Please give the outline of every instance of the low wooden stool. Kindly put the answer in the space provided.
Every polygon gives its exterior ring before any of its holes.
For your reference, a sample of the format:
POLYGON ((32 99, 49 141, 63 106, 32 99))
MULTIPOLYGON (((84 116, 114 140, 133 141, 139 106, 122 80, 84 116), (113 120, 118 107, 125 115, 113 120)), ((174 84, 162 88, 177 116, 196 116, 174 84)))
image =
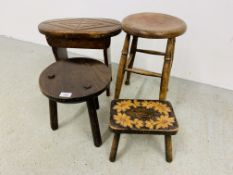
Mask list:
POLYGON ((107 66, 101 62, 97 60, 86 58, 71 58, 73 59, 60 60, 52 64, 43 71, 40 76, 39 81, 40 88, 43 94, 49 98, 50 118, 51 129, 55 130, 58 128, 57 109, 57 102, 69 104, 74 103, 86 102, 87 104, 91 126, 93 137, 94 143, 98 148, 102 143, 97 115, 96 111, 99 107, 98 96, 103 92, 104 92, 109 85, 111 81, 111 73, 107 66))
MULTIPOLYGON (((121 31, 121 25, 119 21, 111 19, 103 18, 74 18, 68 19, 58 19, 45 21, 39 24, 38 28, 41 33, 45 35, 48 43, 52 48, 54 56, 55 56, 56 60, 59 60, 68 58, 67 49, 65 48, 73 48, 96 49, 102 49, 103 51, 104 61, 111 71, 110 49, 111 37, 118 35, 121 31)), ((108 87, 106 92, 108 97, 110 94, 110 87, 108 87)))
POLYGON ((112 100, 111 106, 110 117, 110 129, 115 133, 112 145, 110 156, 110 161, 114 162, 116 157, 118 145, 121 133, 134 134, 146 134, 165 135, 165 140, 166 158, 167 162, 172 162, 172 142, 171 135, 177 134, 178 128, 178 124, 171 103, 167 101, 151 100, 122 99, 112 100))
POLYGON ((127 17, 123 20, 122 24, 122 28, 126 33, 126 35, 121 57, 118 70, 116 86, 115 91, 115 99, 119 98, 120 93, 125 72, 127 72, 126 82, 124 83, 128 85, 130 82, 130 72, 148 76, 159 77, 161 78, 160 90, 160 94, 159 99, 164 101, 166 98, 168 86, 169 78, 173 60, 175 44, 175 38, 178 36, 183 34, 186 30, 186 24, 182 20, 172 16, 163 14, 155 13, 140 13, 138 14, 134 14, 127 17), (144 70, 143 69, 133 68, 134 59, 137 51, 142 53, 155 55, 164 56, 164 62, 163 67, 162 74, 144 70), (155 51, 140 49, 137 48, 138 38, 142 38, 155 39, 167 39, 167 44, 166 51, 164 52, 155 51), (130 45, 130 37, 133 36, 132 41, 130 45), (128 55, 129 46, 131 45, 130 52, 128 55))

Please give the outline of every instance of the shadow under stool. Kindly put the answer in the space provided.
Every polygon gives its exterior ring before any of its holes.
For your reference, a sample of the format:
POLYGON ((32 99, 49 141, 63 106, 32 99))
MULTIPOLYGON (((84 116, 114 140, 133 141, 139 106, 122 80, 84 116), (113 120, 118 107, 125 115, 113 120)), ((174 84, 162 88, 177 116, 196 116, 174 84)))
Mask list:
MULTIPOLYGON (((111 41, 111 37, 118 35, 121 31, 121 23, 116 20, 104 18, 68 18, 64 19, 60 19, 48 20, 40 23, 38 27, 40 32, 45 35, 48 43, 52 48, 54 56, 57 61, 59 60, 68 58, 67 48, 72 48, 93 49, 99 49, 103 50, 104 62, 109 68, 111 72, 111 68, 110 47, 111 41)), ((110 86, 106 89, 107 96, 110 96, 110 86)))
POLYGON ((154 13, 139 13, 128 16, 122 20, 122 28, 126 33, 126 35, 119 64, 116 85, 114 98, 117 99, 119 98, 125 73, 127 73, 125 84, 128 85, 130 84, 130 77, 131 73, 134 73, 148 76, 157 77, 161 78, 159 100, 165 100, 167 94, 168 84, 174 56, 175 42, 176 37, 183 34, 186 30, 186 24, 179 18, 164 14, 154 13), (137 68, 133 68, 134 59, 135 59, 136 52, 155 55, 163 56, 164 58, 162 73, 158 73, 145 70, 137 68), (141 49, 137 48, 138 38, 157 39, 167 39, 167 44, 165 52, 141 49), (131 44, 130 41, 131 37, 133 38, 131 44), (129 45, 131 46, 129 52, 129 45))

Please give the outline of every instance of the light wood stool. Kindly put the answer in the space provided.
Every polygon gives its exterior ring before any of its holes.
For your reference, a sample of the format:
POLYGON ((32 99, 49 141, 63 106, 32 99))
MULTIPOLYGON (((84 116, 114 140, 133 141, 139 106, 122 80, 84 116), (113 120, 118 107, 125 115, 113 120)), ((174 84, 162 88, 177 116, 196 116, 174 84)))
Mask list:
POLYGON ((125 72, 127 72, 127 76, 126 79, 125 84, 130 84, 130 72, 148 76, 159 77, 161 78, 160 91, 159 100, 165 100, 166 98, 171 67, 172 67, 175 45, 175 38, 178 36, 183 34, 186 30, 186 24, 180 19, 169 15, 156 13, 137 13, 139 14, 134 14, 127 17, 123 20, 122 24, 122 28, 126 33, 126 35, 118 70, 116 86, 115 91, 115 99, 118 99, 120 94, 125 72), (155 55, 164 56, 164 61, 162 73, 157 73, 141 69, 133 68, 134 61, 136 52, 140 52, 142 53, 155 55), (138 38, 142 38, 157 39, 167 39, 166 51, 164 52, 140 49, 137 48, 138 38), (131 44, 130 43, 130 39, 131 35, 133 38, 131 44), (129 54, 129 44, 131 46, 129 54))

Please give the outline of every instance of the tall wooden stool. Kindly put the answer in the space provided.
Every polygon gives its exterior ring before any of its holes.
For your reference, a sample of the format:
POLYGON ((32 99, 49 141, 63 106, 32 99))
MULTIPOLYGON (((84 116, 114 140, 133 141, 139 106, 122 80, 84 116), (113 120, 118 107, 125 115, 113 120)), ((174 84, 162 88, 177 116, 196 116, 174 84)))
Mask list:
POLYGON ((182 20, 172 16, 163 14, 155 13, 140 13, 138 14, 134 14, 127 17, 123 20, 122 24, 122 28, 126 33, 126 35, 121 57, 118 70, 116 86, 115 91, 115 99, 119 98, 120 93, 125 72, 127 72, 127 75, 125 84, 130 84, 130 72, 148 76, 159 77, 161 78, 160 90, 160 94, 159 99, 164 101, 166 98, 168 86, 169 78, 173 60, 175 44, 175 38, 178 36, 183 34, 186 30, 186 24, 182 20), (155 55, 164 56, 164 61, 162 73, 157 73, 136 68, 133 68, 134 59, 137 51, 142 53, 155 55), (164 52, 140 49, 137 48, 138 38, 142 38, 157 39, 167 39, 167 44, 166 51, 164 52), (131 35, 133 38, 131 44, 130 53, 128 54, 129 47, 130 43, 130 39, 131 35))
POLYGON ((111 105, 110 128, 114 133, 114 137, 111 150, 110 157, 110 161, 114 162, 116 157, 120 135, 121 133, 128 134, 148 134, 165 135, 165 140, 166 160, 171 163, 172 159, 172 142, 171 135, 177 134, 178 128, 178 124, 171 104, 167 101, 152 100, 122 99, 116 99, 118 100, 113 100, 111 105))
MULTIPOLYGON (((105 63, 111 71, 110 49, 111 37, 118 35, 121 31, 121 25, 119 21, 111 19, 103 18, 72 18, 70 19, 58 19, 45 21, 39 24, 38 28, 41 33, 45 35, 48 43, 51 46, 56 60, 59 60, 68 58, 67 49, 65 48, 72 48, 95 49, 102 49, 105 63)), ((106 92, 108 97, 110 94, 110 84, 106 92)))

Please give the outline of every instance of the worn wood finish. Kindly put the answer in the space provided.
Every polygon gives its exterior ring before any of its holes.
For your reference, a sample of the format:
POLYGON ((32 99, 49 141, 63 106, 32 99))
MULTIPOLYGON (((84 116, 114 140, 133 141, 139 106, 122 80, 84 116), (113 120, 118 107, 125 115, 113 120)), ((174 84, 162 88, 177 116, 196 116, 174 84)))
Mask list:
POLYGON ((111 162, 115 162, 116 157, 119 143, 120 135, 119 133, 115 133, 114 135, 114 139, 113 139, 111 151, 109 159, 111 162))
POLYGON ((105 91, 111 81, 111 74, 109 68, 100 61, 88 58, 74 58, 70 59, 64 59, 56 62, 52 64, 43 71, 40 76, 39 81, 40 88, 43 94, 49 98, 50 118, 51 128, 54 130, 58 128, 57 111, 57 106, 56 102, 67 103, 72 103, 87 102, 91 127, 95 146, 100 146, 102 142, 101 138, 96 110, 99 109, 98 95, 105 91), (65 97, 60 95, 62 93, 60 92, 71 93, 70 96, 65 97))
MULTIPOLYGON (((110 69, 110 72, 112 72, 111 64, 111 60, 110 49, 109 47, 103 50, 104 60, 105 65, 109 67, 108 68, 110 69)), ((106 91, 106 95, 109 96, 110 96, 110 83, 109 86, 106 91)))
POLYGON ((126 34, 124 45, 123 47, 121 56, 120 61, 118 68, 117 79, 116 83, 114 99, 118 99, 120 94, 121 89, 124 76, 126 64, 128 53, 129 48, 130 36, 129 34, 126 34))
POLYGON ((127 16, 122 22, 122 27, 125 32, 134 36, 136 36, 144 38, 158 38, 156 39, 165 38, 173 38, 183 34, 186 30, 186 25, 184 21, 176 17, 169 15, 157 13, 137 13, 139 14, 135 14, 127 16))
POLYGON ((133 69, 126 68, 125 70, 128 72, 136 73, 137 74, 149 76, 156 77, 160 77, 163 76, 159 73, 154 72, 141 69, 137 68, 131 68, 133 69))
POLYGON ((103 92, 108 86, 111 80, 111 74, 109 68, 101 62, 97 60, 86 58, 73 58, 71 59, 58 61, 54 63, 44 70, 40 76, 40 80, 39 81, 42 92, 49 98, 59 102, 70 103, 75 102, 80 102, 84 101, 88 98, 92 97, 97 96, 103 92), (68 92, 72 92, 72 96, 69 98, 63 98, 59 96, 61 91, 68 92), (49 76, 54 77, 49 79, 49 76))
POLYGON ((147 54, 155 55, 159 55, 163 56, 166 54, 164 52, 156 51, 148 50, 142 49, 138 49, 135 51, 147 54))
POLYGON ((111 19, 103 18, 67 18, 65 19, 60 19, 48 20, 43 22, 39 24, 38 28, 41 33, 47 36, 53 37, 56 38, 64 38, 66 39, 71 38, 69 39, 78 38, 108 38, 116 35, 120 33, 121 31, 121 25, 119 21, 111 19))
POLYGON ((160 92, 159 99, 161 100, 165 100, 167 95, 169 79, 170 78, 170 74, 172 62, 174 51, 174 47, 175 41, 172 37, 171 39, 168 39, 167 43, 166 54, 164 60, 163 68, 162 73, 162 77, 160 87, 160 92))
MULTIPOLYGON (((127 68, 131 69, 133 66, 134 61, 137 47, 138 39, 138 38, 134 36, 132 41, 131 50, 130 48, 129 62, 126 67, 127 68)), ((128 85, 130 84, 130 78, 131 72, 127 72, 127 74, 125 84, 128 85)))
MULTIPOLYGON (((103 49, 104 55, 105 64, 108 65, 111 71, 111 63, 109 49, 110 49, 111 37, 115 36, 121 32, 121 23, 116 20, 104 18, 70 18, 68 19, 57 19, 45 21, 39 24, 38 28, 41 33, 45 35, 48 43, 53 49, 54 55, 57 61, 61 59, 68 58, 67 53, 64 48, 72 48, 93 49, 103 49)), ((107 96, 110 96, 110 84, 106 91, 107 96)))
POLYGON ((112 147, 110 155, 110 161, 114 162, 116 157, 118 144, 119 140, 120 134, 145 134, 164 135, 165 137, 166 160, 171 163, 172 159, 172 144, 171 135, 175 135, 178 131, 178 123, 176 118, 174 112, 173 108, 170 102, 166 101, 155 100, 123 99, 117 99, 112 101, 111 105, 110 118, 110 123, 109 127, 111 131, 113 131, 115 135, 113 140, 112 147))
POLYGON ((49 104, 50 116, 50 123, 52 130, 54 130, 58 129, 58 125, 57 110, 57 103, 55 101, 49 100, 49 104))
POLYGON ((102 141, 100 133, 99 125, 96 111, 96 103, 95 98, 92 98, 87 100, 87 104, 89 115, 91 126, 91 127, 93 138, 94 143, 96 147, 97 147, 101 146, 102 142, 102 141))
POLYGON ((165 144, 166 158, 167 163, 168 162, 172 162, 172 158, 173 160, 172 155, 172 140, 171 135, 165 135, 165 144))

